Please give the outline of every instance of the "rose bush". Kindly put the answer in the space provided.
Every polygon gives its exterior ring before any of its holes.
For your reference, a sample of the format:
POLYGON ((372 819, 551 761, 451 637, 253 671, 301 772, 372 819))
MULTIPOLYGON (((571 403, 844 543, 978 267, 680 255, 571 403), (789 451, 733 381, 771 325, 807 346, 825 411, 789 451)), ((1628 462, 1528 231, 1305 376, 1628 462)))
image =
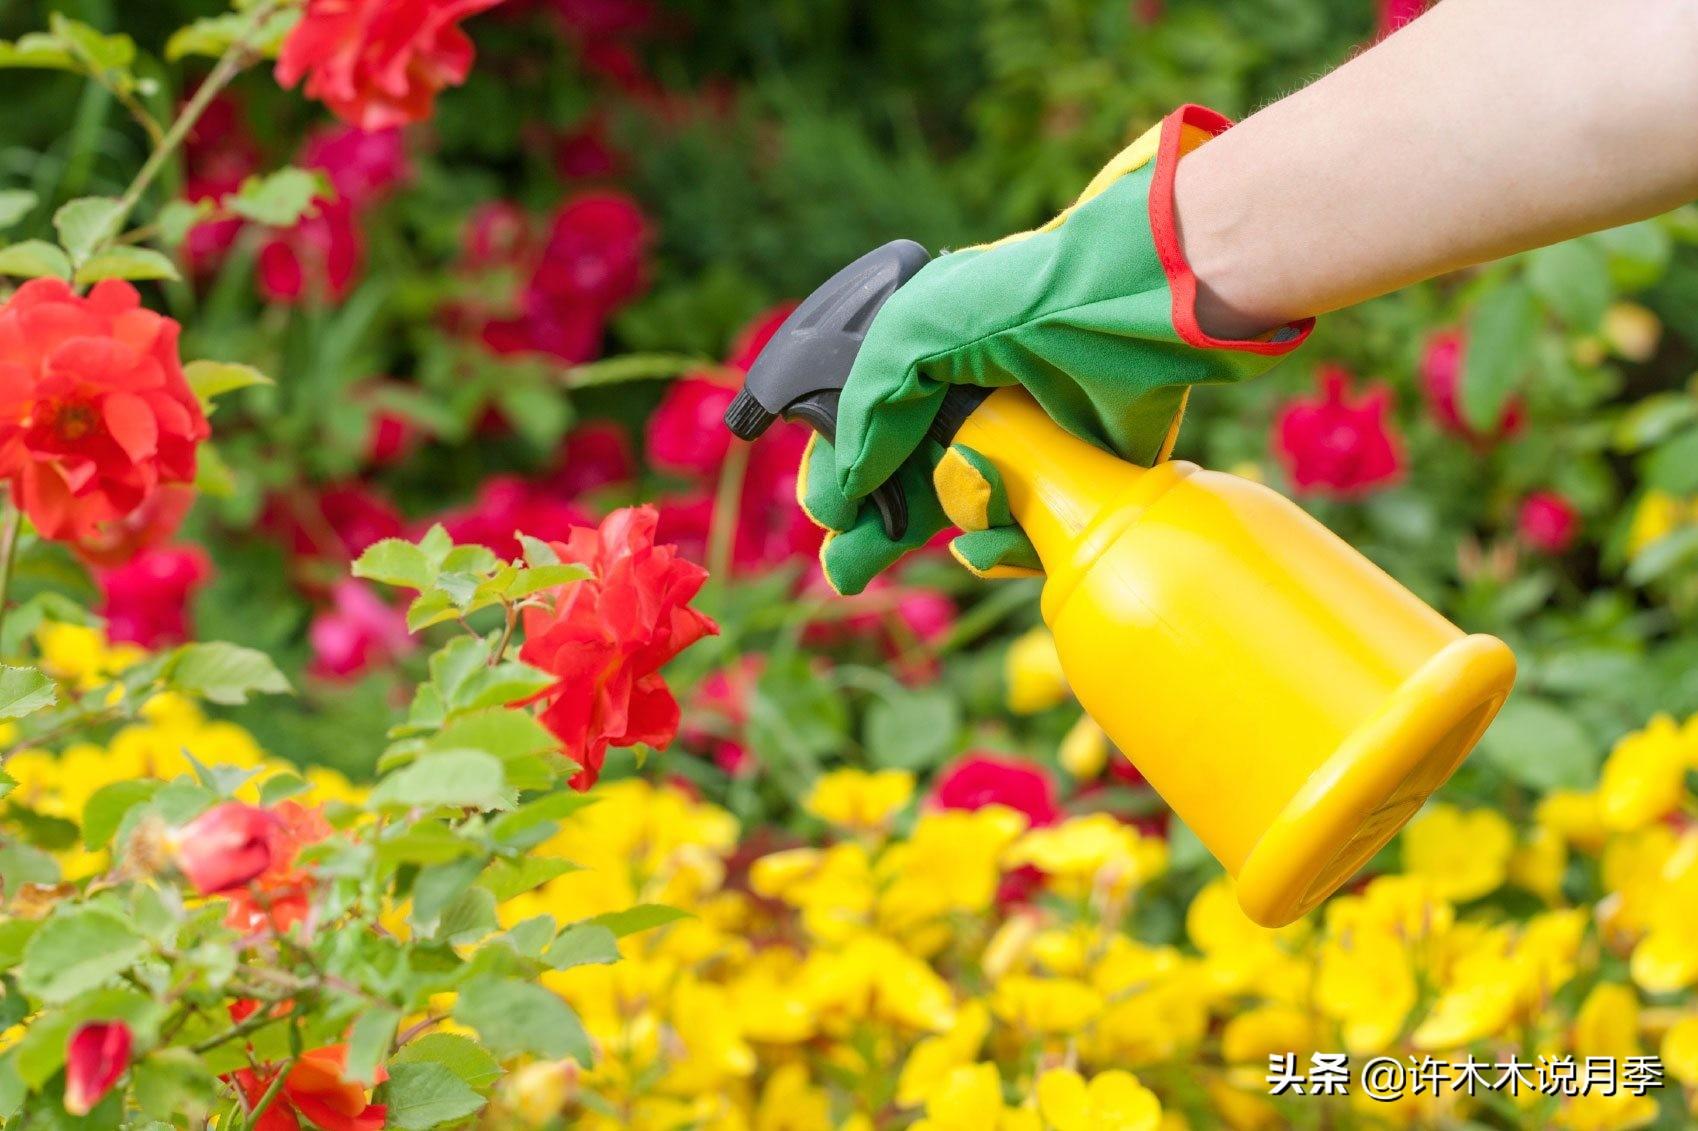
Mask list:
POLYGON ((1335 901, 1279 933, 1250 925, 1208 855, 1073 701, 1029 582, 975 583, 930 547, 853 599, 831 597, 812 562, 821 536, 794 504, 800 427, 733 444, 716 421, 762 345, 806 290, 866 247, 901 234, 949 247, 1042 222, 1141 126, 1182 100, 1242 113, 1420 14, 1419 0, 1015 5, 806 7, 639 0, 255 0, 127 6, 31 1, 0 10, 0 82, 10 107, 0 169, 0 1125, 337 1131, 479 1127, 924 1131, 1331 1127, 1686 1127, 1697 1116, 1698 688, 1698 215, 1690 208, 1447 278, 1323 319, 1307 349, 1250 386, 1195 391, 1178 454, 1284 489, 1455 621, 1515 645, 1522 683, 1480 748, 1433 804, 1335 901), (1269 1095, 1270 1057, 1326 1053, 1524 1063, 1530 1084, 1406 1097, 1269 1095), (1594 1057, 1663 1058, 1660 1086, 1642 1058, 1613 1096, 1565 1093, 1559 1074, 1594 1057))

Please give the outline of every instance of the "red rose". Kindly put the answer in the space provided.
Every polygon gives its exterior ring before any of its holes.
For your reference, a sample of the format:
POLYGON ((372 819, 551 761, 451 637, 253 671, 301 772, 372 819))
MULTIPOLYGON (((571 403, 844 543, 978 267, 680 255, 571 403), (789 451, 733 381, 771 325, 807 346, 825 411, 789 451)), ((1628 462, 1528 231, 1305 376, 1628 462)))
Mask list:
POLYGON ((592 114, 574 129, 555 138, 552 143, 554 167, 561 179, 569 181, 593 180, 610 176, 620 169, 623 160, 609 139, 604 115, 592 114))
POLYGON ((402 536, 406 526, 395 505, 372 488, 356 481, 322 488, 272 497, 262 517, 262 526, 280 537, 285 548, 296 557, 346 562, 356 559, 367 547, 385 538, 402 536))
POLYGON ((272 865, 280 827, 279 819, 268 810, 230 800, 213 807, 176 832, 173 838, 177 867, 201 895, 221 894, 242 887, 256 879, 272 865))
POLYGON ((557 469, 549 477, 548 486, 569 499, 604 487, 628 482, 636 475, 636 464, 627 434, 623 428, 611 422, 596 422, 583 425, 573 430, 564 444, 557 469))
POLYGON ((686 475, 710 475, 716 472, 729 450, 732 437, 723 424, 723 415, 738 391, 734 385, 709 375, 697 373, 684 375, 669 386, 660 403, 649 417, 646 426, 646 448, 650 463, 663 470, 686 475))
POLYGON ((179 323, 141 307, 136 289, 121 281, 102 281, 84 298, 59 279, 27 281, 0 309, 0 475, 11 482, 13 497, 45 538, 72 540, 97 536, 101 526, 132 516, 163 484, 194 482, 197 446, 209 435, 207 422, 184 377, 178 354, 179 323))
POLYGON ((301 301, 338 302, 348 294, 364 261, 364 243, 353 206, 348 200, 318 200, 311 213, 290 228, 277 231, 260 248, 257 263, 259 292, 269 301, 290 305, 301 301))
POLYGON ((90 565, 109 568, 122 565, 144 550, 160 545, 175 534, 194 502, 195 492, 190 484, 165 484, 152 494, 134 511, 120 519, 99 524, 95 530, 79 538, 74 545, 77 554, 90 565))
POLYGON ((284 800, 268 811, 273 821, 270 832, 269 857, 265 867, 246 884, 224 892, 228 905, 226 924, 252 934, 268 929, 281 933, 308 918, 315 881, 312 872, 297 862, 301 850, 328 837, 332 830, 320 808, 304 806, 294 800, 284 800))
POLYGON ((1430 413, 1442 429, 1479 445, 1494 443, 1512 438, 1521 431, 1525 416, 1524 403, 1518 398, 1511 398, 1505 405, 1497 422, 1487 435, 1479 434, 1462 416, 1459 401, 1466 341, 1459 331, 1447 330, 1433 335, 1426 345, 1419 367, 1419 382, 1430 413))
POLYGON ((145 550, 123 565, 98 572, 97 578, 104 596, 100 612, 107 621, 107 634, 112 641, 133 642, 151 650, 182 642, 189 636, 187 607, 192 595, 211 575, 211 562, 199 547, 178 547, 145 550))
POLYGON ((289 89, 306 77, 305 94, 324 103, 345 122, 364 130, 379 130, 429 119, 437 92, 465 81, 474 59, 474 45, 458 25, 466 19, 497 4, 501 0, 308 0, 302 19, 284 42, 274 73, 279 84, 289 89))
POLYGON ((994 803, 1023 813, 1034 828, 1055 823, 1061 816, 1054 783, 1040 767, 1010 758, 1002 758, 986 753, 973 752, 966 755, 943 771, 933 788, 932 803, 943 809, 976 810, 994 803))
POLYGON ((1518 511, 1517 524, 1519 535, 1526 544, 1544 553, 1555 555, 1566 552, 1573 544, 1580 531, 1581 519, 1578 510, 1565 496, 1553 491, 1539 491, 1530 494, 1523 500, 1518 511))
POLYGON ((405 612, 383 601, 369 586, 355 580, 345 580, 336 584, 331 591, 332 605, 314 616, 308 630, 308 638, 314 657, 309 670, 326 679, 349 679, 408 654, 417 646, 407 627, 405 612))
POLYGON ((1294 398, 1281 409, 1275 420, 1275 448, 1299 491, 1311 490, 1347 498, 1361 496, 1396 479, 1403 469, 1400 444, 1387 417, 1391 406, 1391 389, 1383 385, 1369 387, 1359 398, 1350 397, 1351 376, 1339 366, 1325 366, 1319 372, 1320 394, 1316 399, 1294 398))
POLYGON ((583 193, 568 200, 557 209, 549 224, 531 289, 555 304, 587 306, 605 314, 639 294, 644 283, 644 258, 651 235, 647 220, 635 202, 624 194, 609 190, 583 193))
POLYGON ((369 131, 347 126, 334 126, 314 132, 307 140, 302 150, 300 165, 324 171, 338 198, 359 207, 380 199, 398 185, 411 179, 413 173, 402 130, 395 128, 369 131))
POLYGON ((594 576, 560 587, 549 606, 524 610, 525 641, 519 658, 552 674, 557 681, 535 698, 544 704, 540 719, 561 740, 564 753, 582 767, 569 784, 585 790, 596 781, 608 746, 667 746, 677 731, 680 711, 658 669, 704 635, 717 634, 717 624, 688 605, 706 579, 706 571, 680 557, 673 546, 654 544, 658 514, 649 506, 615 510, 596 528, 579 528, 565 541, 552 544, 562 561, 584 563, 594 576))
POLYGON ((65 1074, 64 1105, 67 1112, 75 1116, 86 1116, 111 1089, 129 1066, 133 1040, 129 1026, 123 1021, 84 1023, 72 1033, 67 1045, 65 1074))
POLYGON ((557 496, 543 485, 532 483, 517 476, 497 476, 484 481, 471 505, 441 517, 440 521, 456 543, 484 545, 506 561, 521 558, 524 550, 516 535, 521 533, 546 541, 569 539, 574 530, 593 520, 575 504, 557 496))
MULTIPOLYGON (((301 1131, 303 1118, 320 1131, 381 1131, 387 1121, 387 1106, 371 1103, 370 1092, 364 1085, 344 1079, 347 1051, 345 1044, 307 1050, 294 1062, 271 1105, 253 1126, 253 1131, 301 1131)), ((256 1105, 272 1087, 279 1069, 239 1070, 232 1076, 250 1107, 256 1105)), ((387 1070, 379 1064, 375 1077, 376 1084, 387 1079, 387 1070)))

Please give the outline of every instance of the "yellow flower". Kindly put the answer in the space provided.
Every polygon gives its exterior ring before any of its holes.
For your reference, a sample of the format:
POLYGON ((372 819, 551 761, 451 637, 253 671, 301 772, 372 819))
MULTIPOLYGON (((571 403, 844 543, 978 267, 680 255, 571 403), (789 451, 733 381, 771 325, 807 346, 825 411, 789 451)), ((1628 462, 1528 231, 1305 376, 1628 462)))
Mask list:
POLYGON ((1369 931, 1358 931, 1343 939, 1330 940, 1322 949, 1316 984, 1316 1003, 1325 1014, 1339 1022, 1345 1047, 1352 1053, 1376 1052, 1386 1047, 1396 1037, 1417 999, 1417 984, 1405 945, 1392 937, 1369 931))
POLYGON ((1514 831, 1507 821, 1495 812, 1481 808, 1467 813, 1453 806, 1441 803, 1432 805, 1405 828, 1401 834, 1404 868, 1409 874, 1426 878, 1441 896, 1459 903, 1487 894, 1503 884, 1514 845, 1514 831))
POLYGON ((955 1069, 975 1062, 990 1027, 990 1017, 982 1002, 970 1001, 958 1011, 954 1026, 946 1033, 925 1038, 916 1044, 904 1064, 897 1084, 896 1103, 902 1107, 916 1107, 943 1086, 955 1069))
POLYGON ((1609 1057, 1620 1059, 1640 1054, 1638 1038, 1639 1006, 1637 995, 1629 986, 1600 982, 1587 996, 1576 1015, 1573 1031, 1573 1044, 1575 1053, 1582 1056, 1609 1057))
POLYGON ((810 1039, 816 1033, 813 1011, 797 984, 796 976, 801 960, 793 952, 783 948, 771 947, 760 950, 754 958, 730 983, 731 1007, 738 1015, 743 1032, 751 1040, 772 1044, 796 1043, 810 1039))
POLYGON ((1619 739, 1602 767, 1598 791, 1600 815, 1605 825, 1614 830, 1633 830, 1653 823, 1678 808, 1685 794, 1685 773, 1694 766, 1698 743, 1698 730, 1691 721, 1684 729, 1667 715, 1657 715, 1642 729, 1619 739))
POLYGON ((1673 992, 1698 981, 1698 932, 1692 929, 1692 909, 1698 905, 1698 830, 1687 830, 1663 862, 1646 903, 1645 917, 1648 933, 1635 946, 1629 963, 1634 982, 1652 992, 1673 992))
POLYGON ((1698 1014, 1680 1019, 1664 1035, 1660 1049, 1660 1055, 1669 1076, 1690 1087, 1698 1087, 1698 1014))
POLYGON ((1602 821, 1597 794, 1568 790, 1556 790, 1546 795, 1538 804, 1535 811, 1535 821, 1540 828, 1549 830, 1571 845, 1587 853, 1596 854, 1602 851, 1609 835, 1609 830, 1602 821))
POLYGON ((1013 844, 1003 862, 1011 868, 1030 863, 1049 875, 1056 888, 1077 895, 1084 894, 1099 884, 1117 892, 1142 885, 1166 869, 1167 854, 1165 841, 1145 836, 1107 813, 1099 813, 1067 820, 1058 825, 1029 831, 1013 844))
POLYGON ((888 770, 869 772, 856 769, 844 769, 822 776, 804 801, 804 809, 828 823, 855 830, 874 831, 883 829, 894 815, 908 804, 914 793, 914 776, 904 771, 888 770))
POLYGON ((1627 549, 1630 556, 1636 556, 1649 546, 1677 530, 1698 520, 1698 500, 1681 499, 1653 487, 1644 493, 1634 513, 1627 540, 1627 549))
POLYGON ((1222 993, 1233 993, 1254 986, 1278 985, 1280 981, 1269 976, 1289 963, 1289 949, 1305 939, 1309 930, 1307 919, 1283 928, 1269 929, 1256 924, 1242 912, 1229 877, 1222 876, 1203 887, 1187 909, 1186 926, 1191 941, 1205 956, 1205 970, 1222 993))
POLYGON ((557 1062, 536 1062, 517 1069, 503 1082, 501 1092, 504 1107, 527 1127, 541 1127, 560 1115, 576 1093, 578 1067, 573 1061, 557 1062))
POLYGON ((1046 628, 1036 627, 1018 637, 1009 647, 1004 664, 1008 689, 1007 706, 1015 714, 1033 714, 1058 705, 1068 697, 1069 690, 1053 637, 1046 628))
POLYGON ((1377 877, 1366 886, 1360 895, 1335 897, 1326 907, 1327 932, 1336 937, 1357 931, 1379 932, 1411 942, 1424 940, 1446 933, 1454 923, 1454 910, 1450 903, 1439 895, 1431 879, 1425 876, 1389 874, 1377 877))
POLYGON ((1028 1033, 1047 1035, 1070 1033, 1082 1028, 1102 1013, 1105 1003, 1103 996, 1088 984, 1074 979, 1014 975, 1002 979, 993 989, 990 1009, 1004 1022, 1028 1033))
POLYGON ((132 665, 146 656, 146 652, 133 644, 109 645, 104 630, 96 627, 49 622, 36 629, 36 640, 41 653, 41 665, 48 674, 87 690, 100 685, 110 675, 132 665))
POLYGON ((1261 1072, 1265 1072, 1270 1054, 1287 1052, 1302 1055, 1316 1049, 1317 1035, 1314 1019, 1305 1011, 1285 1005, 1266 1005, 1249 1009, 1228 1020, 1222 1033, 1221 1048, 1223 1058, 1230 1064, 1252 1064, 1261 1072))
POLYGON ((772 1074, 762 1092, 754 1114, 753 1131, 833 1131, 835 1125, 831 1117, 829 1093, 811 1083, 806 1065, 793 1062, 779 1066, 772 1074))
POLYGON ((992 906, 1001 878, 1000 857, 1026 827, 1025 815, 995 804, 975 811, 943 810, 922 814, 909 837, 886 846, 872 870, 878 888, 877 917, 882 928, 894 933, 908 933, 953 913, 983 914, 992 906))
POLYGON ((1657 1118, 1658 1104, 1650 1095, 1635 1095, 1625 1091, 1618 1091, 1613 1095, 1606 1095, 1602 1090, 1594 1090, 1567 1100, 1558 1115, 1557 1126, 1572 1131, 1630 1131, 1650 1125, 1657 1118))
POLYGON ((1092 780, 1102 772, 1109 755, 1109 746, 1106 734, 1088 715, 1081 715, 1063 738, 1059 748, 1059 760, 1063 769, 1075 779, 1092 780))
POLYGON ((750 869, 750 886, 757 895, 785 902, 801 910, 807 931, 821 939, 841 939, 862 928, 870 914, 874 899, 871 864, 863 845, 846 841, 826 849, 800 848, 776 853, 757 859, 750 869))
POLYGON ((812 1006, 821 1021, 845 1030, 858 1021, 877 1018, 919 1031, 944 1032, 954 1025, 957 1016, 952 988, 929 965, 888 940, 874 935, 858 935, 838 950, 813 950, 799 975, 802 995, 812 1006))
POLYGON ((1525 840, 1517 848, 1510 861, 1509 874, 1511 882, 1539 896, 1548 903, 1561 902, 1562 886, 1567 866, 1567 850, 1563 838, 1551 829, 1537 827, 1529 831, 1525 840))
POLYGON ((1157 1131, 1162 1122, 1162 1108, 1157 1098, 1130 1073, 1122 1070, 1111 1070, 1099 1074, 1087 1082, 1072 1069, 1053 1069, 1039 1077, 1036 1087, 1039 1110, 1047 1124, 1056 1131, 1157 1131))

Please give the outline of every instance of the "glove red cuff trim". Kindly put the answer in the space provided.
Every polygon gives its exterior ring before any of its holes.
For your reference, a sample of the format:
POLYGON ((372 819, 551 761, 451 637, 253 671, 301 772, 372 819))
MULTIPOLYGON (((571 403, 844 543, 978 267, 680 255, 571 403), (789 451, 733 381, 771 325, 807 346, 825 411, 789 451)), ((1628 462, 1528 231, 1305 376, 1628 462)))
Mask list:
POLYGON ((1171 113, 1163 121, 1149 197, 1149 216, 1154 243, 1172 295, 1172 321, 1181 338, 1192 347, 1233 350, 1272 356, 1287 354, 1305 342, 1314 325, 1313 317, 1288 324, 1277 336, 1246 340, 1214 338, 1199 326, 1195 313, 1197 280, 1183 252, 1174 215, 1173 184, 1186 126, 1197 127, 1216 137, 1232 125, 1231 120, 1206 107, 1187 103, 1171 113))

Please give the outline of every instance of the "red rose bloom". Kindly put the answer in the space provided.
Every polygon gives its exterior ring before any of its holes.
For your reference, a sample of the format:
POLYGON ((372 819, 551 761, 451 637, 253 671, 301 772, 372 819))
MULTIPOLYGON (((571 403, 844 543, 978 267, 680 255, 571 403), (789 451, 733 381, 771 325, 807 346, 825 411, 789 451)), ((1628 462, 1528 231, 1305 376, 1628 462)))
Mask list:
POLYGON ((685 375, 670 385, 646 424, 646 447, 651 464, 665 471, 688 475, 709 475, 716 472, 728 452, 732 437, 722 423, 724 414, 737 392, 735 385, 707 374, 696 373, 685 375))
POLYGON ((135 510, 121 519, 99 524, 95 530, 79 538, 73 547, 78 555, 90 565, 109 568, 123 565, 139 553, 163 543, 175 534, 194 502, 195 492, 190 484, 166 484, 154 492, 135 510))
POLYGON ((649 745, 660 749, 670 743, 679 725, 679 707, 659 673, 660 666, 705 635, 717 634, 717 624, 688 605, 706 579, 706 571, 680 557, 673 546, 654 544, 658 515, 652 507, 615 510, 597 528, 579 528, 565 541, 552 544, 562 561, 583 563, 593 571, 592 577, 560 587, 549 606, 524 610, 525 641, 519 658, 552 674, 557 681, 535 698, 544 704, 540 719, 561 740, 564 753, 581 766, 569 783, 581 791, 596 782, 608 746, 649 745))
POLYGON ((496 476, 485 481, 471 504, 438 519, 457 544, 482 544, 505 560, 518 559, 524 552, 517 536, 521 533, 546 541, 570 538, 574 530, 591 521, 587 513, 574 504, 556 496, 545 486, 533 483, 516 476, 496 476))
POLYGON ((323 678, 337 680, 354 678, 375 667, 384 665, 413 651, 417 645, 406 626, 405 612, 385 602, 366 584, 349 579, 336 583, 331 592, 332 605, 314 616, 308 630, 308 638, 314 657, 309 670, 323 678))
POLYGON ((72 1033, 67 1045, 64 1105, 67 1112, 76 1116, 86 1116, 111 1089, 129 1066, 133 1040, 131 1031, 124 1021, 84 1023, 72 1033))
POLYGON ((297 859, 302 849, 328 838, 332 830, 320 808, 304 806, 294 800, 285 800, 272 807, 268 858, 264 867, 246 885, 224 892, 229 905, 225 923, 253 935, 267 929, 280 933, 307 919, 316 878, 309 868, 300 865, 297 859))
POLYGON ((1033 828, 1055 823, 1061 817, 1054 784, 1040 767, 1017 760, 973 751, 944 770, 934 786, 932 801, 936 806, 946 809, 977 810, 993 803, 1024 813, 1033 828))
POLYGON ((257 264, 259 292, 269 301, 291 305, 302 301, 337 302, 347 296, 364 261, 364 243, 353 206, 348 200, 318 200, 311 213, 290 228, 276 232, 259 250, 257 264))
POLYGON ((193 483, 198 445, 209 435, 207 422, 184 377, 178 354, 179 323, 141 307, 136 289, 121 281, 102 281, 85 298, 56 278, 27 281, 0 309, 0 475, 11 482, 14 499, 45 538, 73 540, 96 537, 102 525, 120 521, 135 513, 164 483, 193 483))
MULTIPOLYGON (((346 1045, 335 1045, 305 1051, 291 1067, 276 1098, 253 1126, 253 1131, 302 1131, 303 1119, 320 1131, 381 1131, 387 1121, 387 1106, 371 1103, 369 1089, 344 1077, 347 1053, 346 1045)), ((257 1071, 245 1068, 231 1075, 250 1107, 258 1103, 275 1081, 277 1068, 257 1071)), ((374 1079, 378 1084, 387 1079, 387 1071, 380 1064, 374 1079)))
POLYGON ((395 187, 412 178, 413 172, 402 131, 397 128, 369 131, 347 126, 335 126, 312 133, 303 147, 300 162, 304 166, 324 171, 338 198, 359 207, 378 200, 395 187))
POLYGON ((640 293, 644 282, 644 257, 651 234, 646 218, 632 198, 610 190, 583 193, 563 203, 550 221, 531 289, 555 303, 587 306, 605 314, 640 293))
POLYGON ((1432 335, 1426 346, 1419 367, 1419 383, 1431 416, 1442 429, 1478 445, 1485 445, 1511 439, 1520 432, 1525 421, 1524 403, 1518 398, 1512 398, 1506 403, 1498 420, 1488 434, 1480 434, 1462 416, 1459 400, 1466 341, 1459 331, 1449 330, 1432 335))
POLYGON ((308 0, 302 19, 284 42, 274 73, 279 84, 289 89, 305 78, 304 94, 325 104, 346 123, 365 130, 379 130, 429 119, 437 92, 465 81, 474 59, 474 45, 458 25, 471 16, 496 5, 501 0, 308 0))
POLYGON ((132 642, 153 650, 188 639, 188 604, 194 592, 211 576, 211 562, 200 548, 178 546, 144 551, 122 566, 98 572, 98 581, 104 595, 100 613, 106 619, 108 638, 116 642, 132 642))
POLYGON ((1521 504, 1517 516, 1518 533, 1524 543, 1544 553, 1555 555, 1566 552, 1573 544, 1580 531, 1581 519, 1578 510, 1565 496, 1553 491, 1539 491, 1528 495, 1521 504))
POLYGON ((1294 398, 1282 408, 1275 420, 1275 448, 1298 489, 1349 498, 1361 496, 1397 478, 1402 469, 1401 447, 1388 419, 1392 391, 1383 385, 1368 388, 1360 397, 1351 397, 1349 373, 1337 366, 1326 366, 1319 371, 1320 393, 1316 399, 1294 398))
POLYGON ((215 806, 184 826, 173 838, 177 867, 199 894, 210 895, 228 892, 252 882, 272 866, 281 825, 278 818, 269 810, 230 800, 215 806))
POLYGON ((549 476, 548 487, 571 499, 606 486, 629 482, 636 475, 636 465, 630 442, 624 429, 612 422, 597 422, 579 426, 566 438, 557 469, 549 476))

